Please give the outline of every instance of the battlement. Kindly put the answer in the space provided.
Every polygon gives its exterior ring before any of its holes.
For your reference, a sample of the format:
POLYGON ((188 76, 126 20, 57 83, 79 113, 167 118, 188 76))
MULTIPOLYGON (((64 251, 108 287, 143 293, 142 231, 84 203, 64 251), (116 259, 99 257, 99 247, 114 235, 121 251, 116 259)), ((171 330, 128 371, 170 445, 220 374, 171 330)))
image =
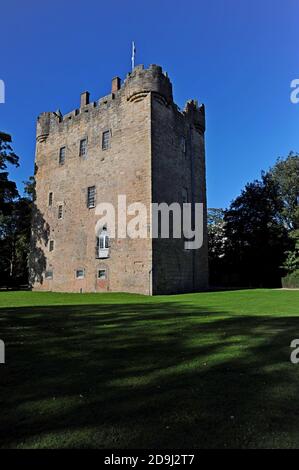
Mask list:
POLYGON ((42 142, 46 140, 49 135, 50 131, 50 122, 54 113, 50 112, 43 112, 38 116, 37 123, 36 135, 36 139, 38 142, 42 142))
MULTIPOLYGON (((136 66, 126 77, 122 84, 120 77, 113 77, 111 87, 111 93, 103 97, 96 101, 90 102, 90 93, 86 91, 80 94, 80 107, 64 115, 59 110, 55 112, 44 112, 40 114, 37 120, 37 130, 36 137, 38 142, 42 142, 46 140, 52 130, 57 129, 58 124, 72 121, 78 117, 90 112, 97 108, 105 107, 115 100, 124 99, 128 102, 134 103, 142 100, 151 92, 157 100, 166 106, 172 105, 173 108, 179 110, 173 100, 173 96, 172 85, 167 73, 163 72, 162 67, 153 63, 146 69, 143 64, 136 66)), ((198 106, 197 101, 191 100, 186 103, 185 109, 179 113, 190 120, 199 132, 205 132, 205 112, 204 105, 198 106)))
POLYGON ((183 113, 193 124, 196 129, 201 133, 204 133, 205 131, 206 126, 205 121, 205 108, 204 104, 198 105, 198 102, 195 100, 188 100, 185 106, 183 113))
POLYGON ((172 85, 168 76, 162 71, 162 67, 152 64, 146 70, 143 65, 136 66, 132 72, 128 74, 124 83, 127 100, 132 101, 138 100, 143 95, 151 92, 157 94, 164 100, 166 104, 173 102, 172 85))

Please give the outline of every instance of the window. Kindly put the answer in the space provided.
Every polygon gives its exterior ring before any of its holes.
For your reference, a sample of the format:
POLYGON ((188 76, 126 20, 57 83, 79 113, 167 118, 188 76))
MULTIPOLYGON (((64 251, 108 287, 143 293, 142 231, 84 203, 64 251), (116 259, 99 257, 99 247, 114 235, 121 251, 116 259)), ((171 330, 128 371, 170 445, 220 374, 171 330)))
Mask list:
POLYGON ((106 269, 102 269, 98 270, 98 279, 101 280, 105 280, 107 277, 106 273, 106 269))
POLYGON ((97 257, 100 258, 108 258, 109 256, 109 238, 108 233, 106 228, 102 228, 104 229, 102 230, 97 238, 97 257))
POLYGON ((99 239, 99 248, 101 249, 105 249, 109 248, 109 241, 108 236, 107 236, 105 231, 103 231, 103 235, 102 233, 99 239))
POLYGON ((50 206, 52 206, 53 202, 53 192, 51 192, 49 193, 48 204, 50 206))
POLYGON ((45 278, 46 280, 50 280, 53 279, 53 271, 46 271, 45 274, 45 278))
POLYGON ((102 149, 105 150, 109 148, 110 142, 110 131, 105 131, 104 133, 103 131, 102 138, 102 149))
POLYGON ((62 219, 63 217, 63 207, 64 206, 60 205, 58 207, 58 219, 62 219))
POLYGON ((87 152, 87 139, 82 139, 80 142, 79 156, 85 156, 87 152))
POLYGON ((65 161, 65 153, 66 149, 67 148, 64 147, 60 148, 59 155, 59 163, 60 165, 64 165, 65 161))
POLYGON ((49 250, 51 253, 54 249, 54 240, 50 240, 49 245, 49 250))
POLYGON ((77 270, 76 271, 76 279, 82 279, 86 276, 85 275, 84 269, 79 269, 77 270))
POLYGON ((90 186, 92 187, 88 187, 87 192, 87 207, 89 208, 93 208, 95 207, 96 197, 96 190, 95 186, 90 186))

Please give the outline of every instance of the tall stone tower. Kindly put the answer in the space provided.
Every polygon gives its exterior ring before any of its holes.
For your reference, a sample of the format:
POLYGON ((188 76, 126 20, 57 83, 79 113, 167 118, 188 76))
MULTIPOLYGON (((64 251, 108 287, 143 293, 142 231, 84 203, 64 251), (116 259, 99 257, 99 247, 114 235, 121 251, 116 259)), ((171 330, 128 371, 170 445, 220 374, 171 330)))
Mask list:
MULTIPOLYGON (((32 287, 36 290, 71 292, 98 292, 115 291, 157 294, 198 291, 208 287, 208 268, 206 214, 205 152, 204 146, 205 116, 204 105, 198 106, 195 101, 188 101, 182 112, 173 101, 172 84, 160 66, 152 65, 147 69, 137 65, 122 84, 118 77, 113 79, 111 93, 98 101, 90 102, 88 92, 82 93, 80 108, 63 116, 59 111, 42 113, 38 118, 37 126, 35 166, 36 170, 36 197, 32 231, 31 269, 32 287), (203 245, 198 250, 185 250, 184 238, 150 238, 109 237, 111 227, 104 225, 95 231, 97 219, 96 206, 101 202, 110 203, 117 209, 119 195, 126 195, 127 205, 141 201, 149 211, 152 203, 204 203, 203 245)), ((149 216, 145 228, 150 235, 151 221, 149 216)))

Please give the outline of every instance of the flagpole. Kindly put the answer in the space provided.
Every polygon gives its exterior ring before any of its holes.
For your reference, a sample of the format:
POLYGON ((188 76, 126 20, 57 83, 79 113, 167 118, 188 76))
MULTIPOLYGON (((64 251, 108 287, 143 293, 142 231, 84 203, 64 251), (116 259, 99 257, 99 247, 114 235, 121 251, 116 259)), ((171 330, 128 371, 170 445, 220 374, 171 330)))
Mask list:
POLYGON ((135 57, 136 49, 134 41, 132 41, 132 59, 131 57, 132 63, 132 71, 135 67, 135 57))

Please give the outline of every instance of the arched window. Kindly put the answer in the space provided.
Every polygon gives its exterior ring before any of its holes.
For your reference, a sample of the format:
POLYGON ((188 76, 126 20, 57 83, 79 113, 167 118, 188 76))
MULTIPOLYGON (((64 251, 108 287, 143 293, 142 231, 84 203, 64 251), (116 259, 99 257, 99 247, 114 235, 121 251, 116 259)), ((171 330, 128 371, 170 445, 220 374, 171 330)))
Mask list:
POLYGON ((108 258, 109 256, 109 238, 108 233, 106 228, 104 227, 99 234, 99 236, 97 238, 97 254, 98 258, 108 258))

